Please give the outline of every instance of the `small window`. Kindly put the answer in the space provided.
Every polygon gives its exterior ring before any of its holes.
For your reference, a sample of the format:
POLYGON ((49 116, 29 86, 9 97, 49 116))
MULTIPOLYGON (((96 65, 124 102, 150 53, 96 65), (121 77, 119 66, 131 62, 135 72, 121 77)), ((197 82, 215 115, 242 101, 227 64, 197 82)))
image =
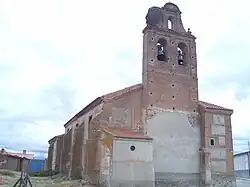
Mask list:
POLYGON ((135 150, 135 146, 133 144, 131 147, 130 145, 130 150, 133 151, 135 150))
POLYGON ((69 129, 67 129, 67 132, 69 132, 69 129))
POLYGON ((80 125, 77 123, 76 126, 77 127, 80 125))
POLYGON ((210 138, 210 146, 215 146, 215 139, 214 138, 210 138))
POLYGON ((172 30, 173 29, 173 25, 170 17, 168 20, 168 29, 172 30))
POLYGON ((88 122, 90 123, 92 119, 92 115, 90 115, 89 118, 88 122))

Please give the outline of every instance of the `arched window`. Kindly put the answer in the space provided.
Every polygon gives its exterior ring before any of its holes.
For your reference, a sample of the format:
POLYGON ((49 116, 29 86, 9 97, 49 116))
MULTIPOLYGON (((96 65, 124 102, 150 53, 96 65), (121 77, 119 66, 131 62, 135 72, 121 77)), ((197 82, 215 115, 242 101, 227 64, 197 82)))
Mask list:
POLYGON ((166 40, 164 39, 159 39, 157 43, 157 59, 160 61, 166 61, 166 40))
POLYGON ((168 21, 167 25, 168 23, 168 29, 172 30, 173 28, 173 26, 171 18, 169 18, 168 21))
POLYGON ((177 47, 177 53, 178 65, 185 65, 187 62, 187 46, 183 43, 179 43, 177 47))

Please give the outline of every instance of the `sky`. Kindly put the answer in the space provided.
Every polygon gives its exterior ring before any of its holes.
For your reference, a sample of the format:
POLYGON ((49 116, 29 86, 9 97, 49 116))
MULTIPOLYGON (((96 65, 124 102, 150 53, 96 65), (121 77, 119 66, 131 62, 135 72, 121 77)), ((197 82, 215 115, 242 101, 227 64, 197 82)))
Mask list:
MULTIPOLYGON (((64 124, 76 113, 98 96, 141 82, 142 48, 142 31, 145 26, 145 18, 148 8, 152 6, 163 6, 168 0, 119 1, 111 0, 102 1, 64 0, 45 0, 41 1, 27 0, 0 0, 0 123, 1 127, 0 136, 0 146, 13 150, 21 150, 25 149, 38 155, 43 155, 47 150, 49 138, 64 132, 64 124)), ((248 9, 250 1, 242 0, 235 1, 231 0, 211 0, 207 1, 195 0, 190 1, 184 0, 171 0, 182 10, 182 20, 185 28, 191 28, 192 33, 197 37, 198 74, 199 78, 199 99, 234 109, 232 117, 232 123, 234 143, 234 148, 236 152, 248 150, 247 142, 250 137, 250 124, 246 118, 250 109, 250 73, 249 75, 250 65, 248 54, 250 50, 250 27, 248 23, 250 16, 248 9)))

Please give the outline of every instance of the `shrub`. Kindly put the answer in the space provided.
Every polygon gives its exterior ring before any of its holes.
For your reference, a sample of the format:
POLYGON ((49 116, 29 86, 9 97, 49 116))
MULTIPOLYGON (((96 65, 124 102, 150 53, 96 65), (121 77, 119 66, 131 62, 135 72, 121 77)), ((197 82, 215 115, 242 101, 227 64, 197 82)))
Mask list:
POLYGON ((11 171, 7 170, 0 170, 0 175, 11 176, 15 176, 15 173, 11 171))
POLYGON ((60 172, 52 171, 39 171, 41 172, 36 172, 30 173, 30 176, 37 177, 47 177, 56 175, 60 172))

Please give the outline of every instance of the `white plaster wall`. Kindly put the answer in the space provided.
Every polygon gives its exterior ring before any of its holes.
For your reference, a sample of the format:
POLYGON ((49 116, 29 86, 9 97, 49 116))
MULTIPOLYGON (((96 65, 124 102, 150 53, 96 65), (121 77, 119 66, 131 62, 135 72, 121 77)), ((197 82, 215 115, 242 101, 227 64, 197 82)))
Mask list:
POLYGON ((135 183, 145 183, 145 181, 154 181, 154 175, 153 152, 153 148, 152 141, 146 140, 130 139, 132 140, 126 139, 122 140, 118 139, 119 140, 114 140, 113 145, 113 165, 112 180, 115 181, 122 182, 131 181, 135 181, 135 183), (135 150, 133 151, 129 150, 131 145, 135 146, 135 150))
POLYGON ((111 152, 112 150, 102 145, 101 146, 101 166, 100 171, 102 175, 108 176, 110 175, 111 165, 111 157, 112 153, 111 152))
POLYGON ((56 155, 57 149, 56 151, 57 147, 57 139, 54 143, 53 148, 52 162, 52 170, 55 170, 56 162, 56 155))
MULTIPOLYGON (((156 173, 161 173, 161 175, 172 173, 178 173, 195 174, 199 173, 200 163, 200 155, 199 151, 200 145, 200 129, 198 121, 191 123, 190 122, 188 117, 188 113, 181 112, 163 111, 156 111, 152 118, 148 120, 147 125, 147 134, 154 139, 153 143, 153 147, 155 170, 156 173)), ((195 113, 194 115, 197 119, 197 115, 195 113)))
POLYGON ((212 168, 211 169, 213 173, 218 172, 226 172, 226 160, 218 160, 214 161, 215 160, 211 161, 211 164, 212 168))
POLYGON ((114 151, 113 154, 113 160, 116 161, 139 161, 148 162, 153 161, 153 145, 151 141, 144 140, 146 141, 140 140, 115 140, 113 146, 114 151), (131 145, 135 146, 135 150, 133 151, 130 150, 130 146, 133 146, 131 145), (125 154, 120 154, 123 153, 125 154))
POLYGON ((246 154, 242 154, 240 155, 234 156, 234 166, 236 171, 239 170, 247 170, 249 169, 248 162, 248 157, 247 152, 246 154))

